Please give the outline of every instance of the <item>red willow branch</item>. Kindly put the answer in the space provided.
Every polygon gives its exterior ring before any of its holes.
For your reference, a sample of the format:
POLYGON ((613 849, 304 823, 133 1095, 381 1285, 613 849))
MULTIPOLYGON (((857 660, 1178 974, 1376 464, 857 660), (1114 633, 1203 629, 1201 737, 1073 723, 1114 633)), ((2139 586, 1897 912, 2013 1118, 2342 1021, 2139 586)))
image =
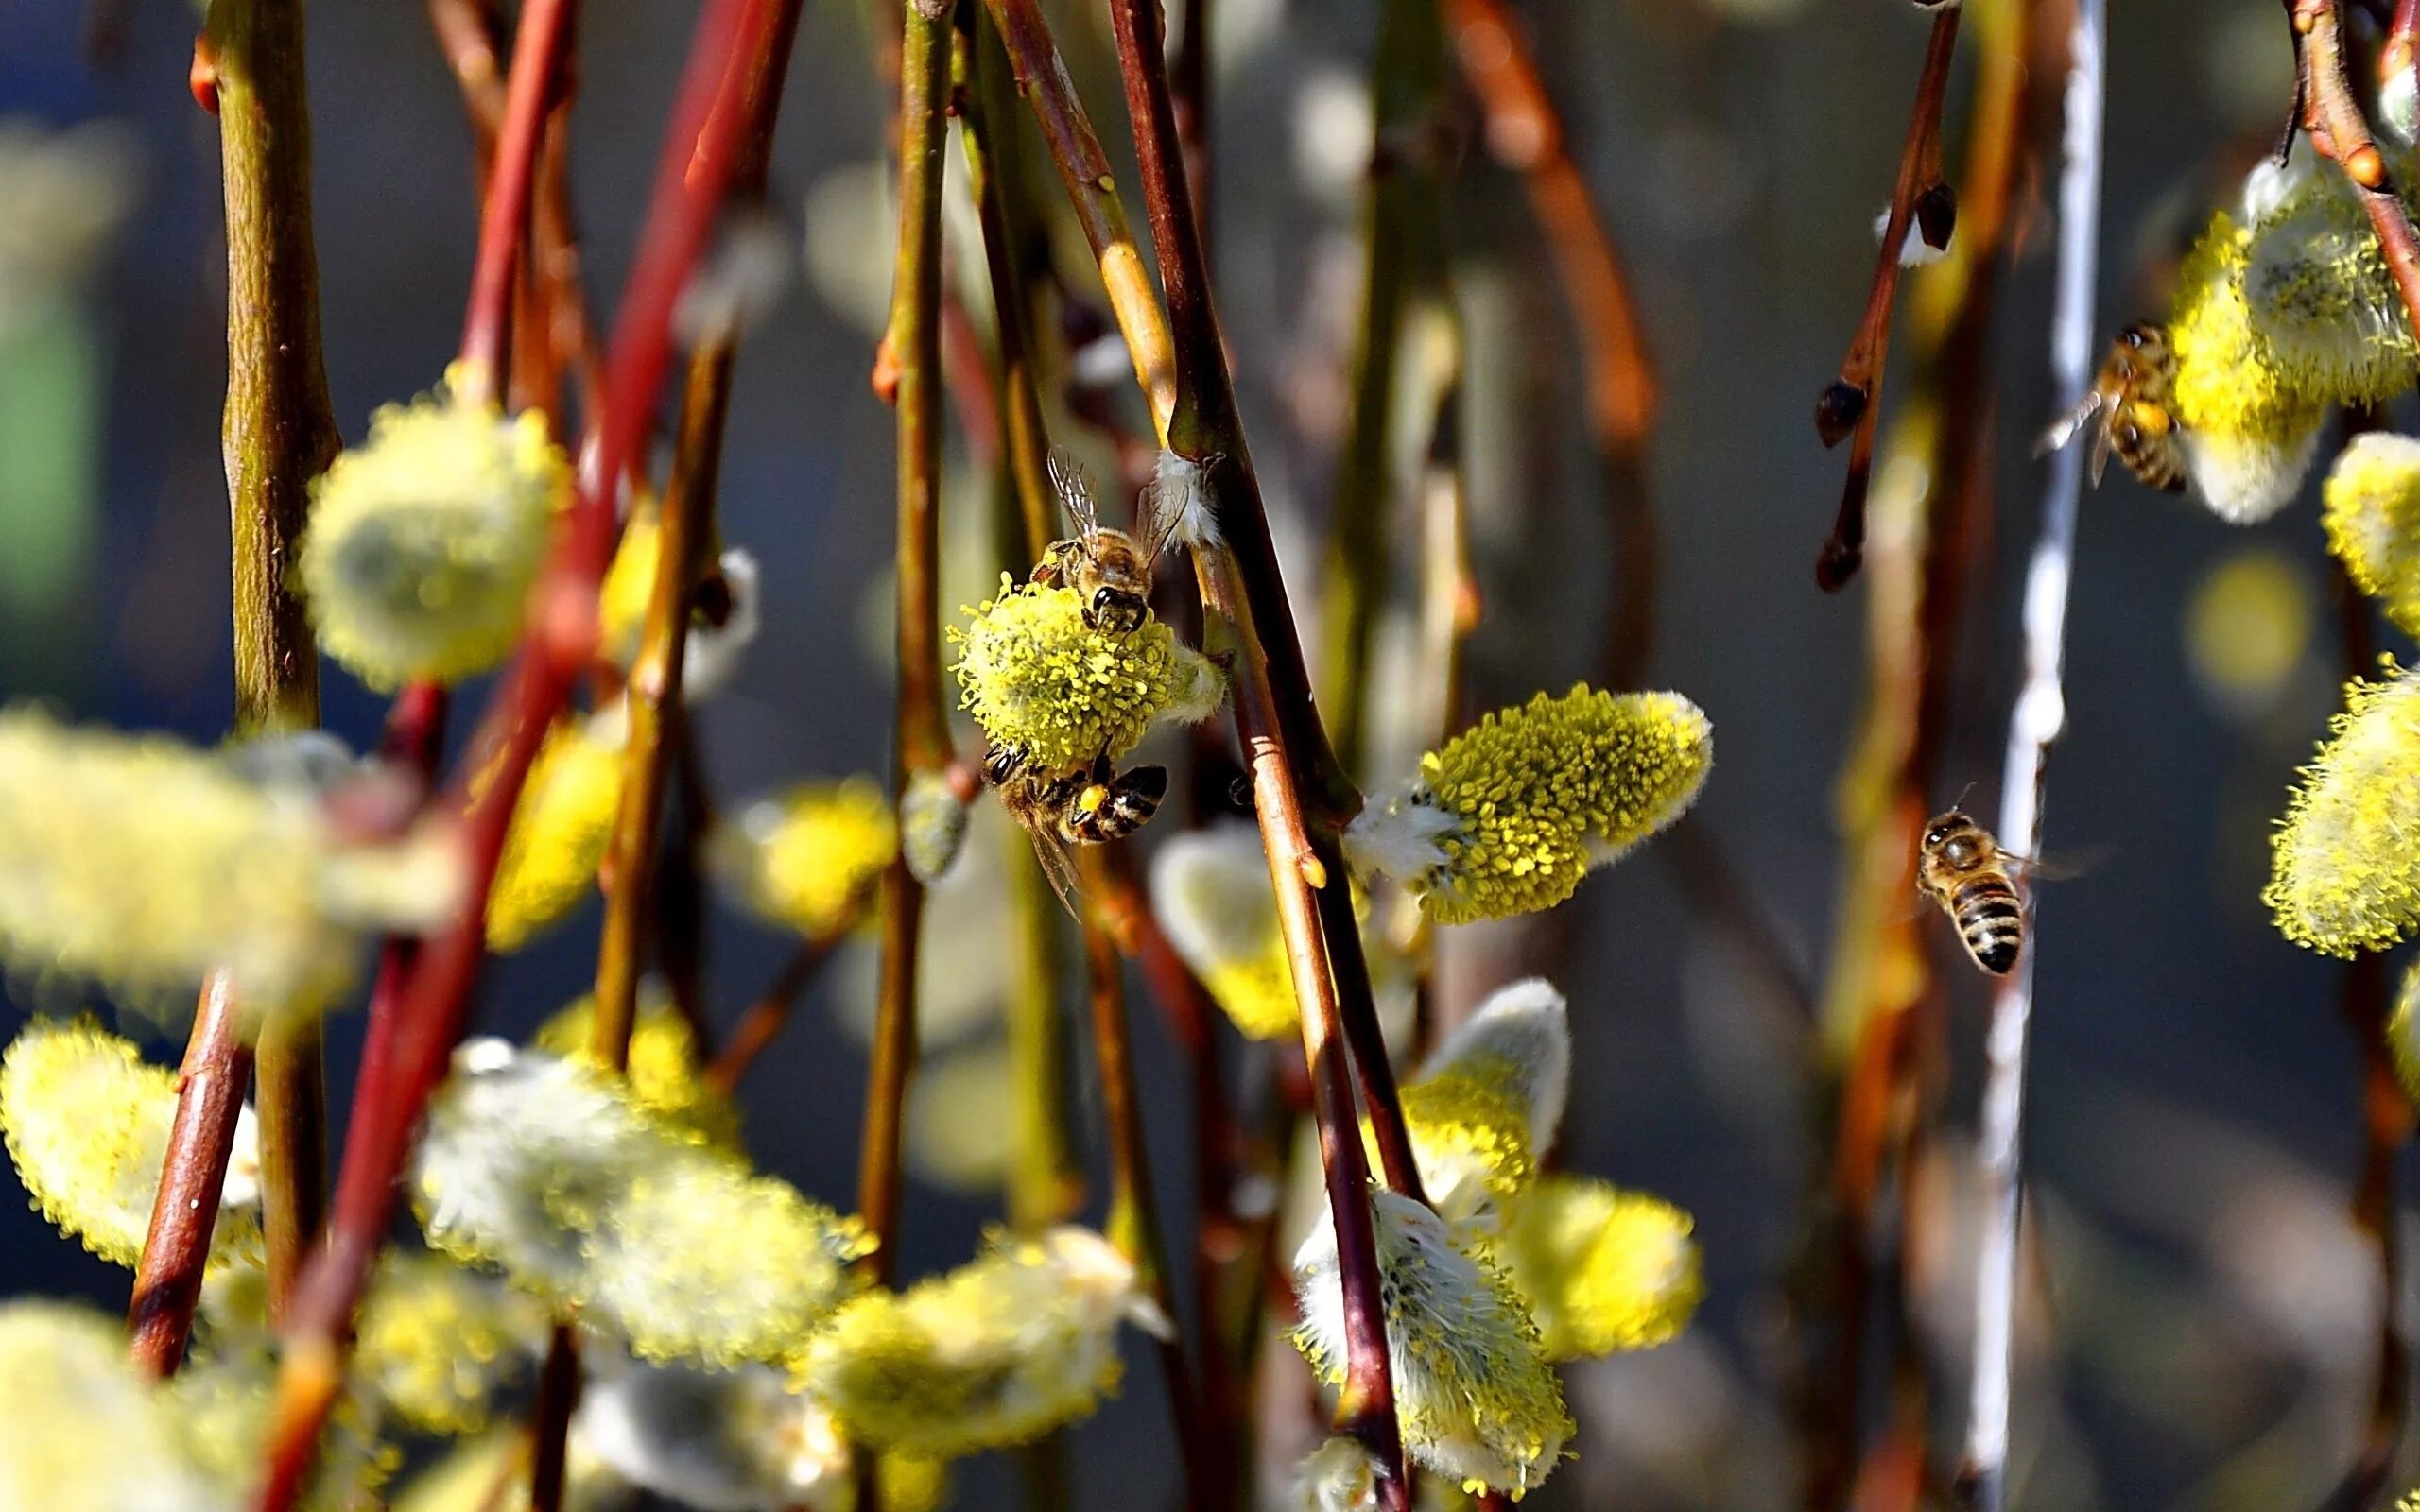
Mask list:
MULTIPOLYGON (((946 768, 951 758, 940 664, 938 584, 942 384, 941 369, 941 215, 950 64, 950 0, 905 6, 899 77, 899 232, 887 348, 896 367, 897 535, 896 704, 892 796, 902 806, 914 775, 946 768)), ((901 1179, 901 1138, 914 1061, 923 889, 902 852, 881 878, 882 936, 877 1006, 859 1165, 859 1211, 874 1243, 863 1267, 876 1283, 889 1285, 895 1274, 901 1179)), ((872 1502, 873 1455, 858 1455, 860 1503, 872 1502)))
POLYGON ((465 898, 455 919, 423 946, 401 995, 386 1076, 359 1091, 374 1108, 346 1153, 328 1245, 313 1259, 287 1321, 260 1512, 290 1512, 301 1491, 316 1440, 340 1386, 349 1326, 379 1243, 414 1129, 466 1021, 471 991, 483 955, 485 903, 511 813, 541 739, 595 651, 597 589, 613 545, 617 485, 636 455, 671 356, 671 314, 712 229, 741 131, 736 113, 711 111, 729 64, 770 44, 771 0, 710 0, 700 18, 674 108, 640 246, 612 342, 605 404, 594 424, 576 502, 532 599, 529 637, 495 696, 470 765, 488 769, 488 784, 475 797, 458 787, 445 801, 461 819, 469 873, 465 898))
POLYGON ((463 398, 472 403, 493 401, 504 380, 520 250, 526 235, 545 122, 567 65, 578 0, 530 0, 522 13, 482 212, 480 241, 475 254, 457 381, 463 398))
MULTIPOLYGON (((2420 333, 2420 241, 2349 84, 2337 0, 2287 0, 2289 15, 2298 37, 2306 127, 2315 149, 2335 161, 2358 190, 2414 332, 2420 333)), ((2408 52, 2411 33, 2399 10, 2394 32, 2408 52)))
POLYGON ((1820 395, 1815 413, 1816 430, 1826 447, 1852 437, 1849 468, 1839 513, 1817 567, 1817 581, 1827 592, 1837 592, 1856 575, 1861 560, 1878 397, 1886 358, 1903 249, 1911 227, 1923 215, 1922 234, 1938 246, 1947 243, 1946 193, 1939 179, 1939 131, 1962 6, 1952 5, 1936 12, 1865 310, 1837 379, 1820 395), (1920 198, 1930 202, 1929 214, 1920 209, 1920 198))
POLYGON ((1487 146, 1499 163, 1522 179, 1571 312, 1584 367, 1589 430, 1602 471, 1615 537, 1616 571, 1608 616, 1605 664, 1609 687, 1637 687, 1652 649, 1658 568, 1656 522, 1650 484, 1648 455, 1660 398, 1635 302, 1614 239, 1567 146, 1564 129, 1532 48, 1506 0, 1445 0, 1447 24, 1465 77, 1480 106, 1487 146))
MULTIPOLYGON (((302 0, 233 0, 214 8, 199 46, 198 71, 209 74, 221 133, 229 275, 227 389, 221 433, 230 505, 236 728, 247 734, 306 729, 318 723, 317 660, 306 611, 283 576, 307 512, 308 487, 339 448, 323 369, 310 196, 310 160, 302 0)), ((272 1015, 256 1055, 240 1043, 240 1009, 224 977, 213 977, 200 997, 153 1222, 138 1268, 131 1312, 136 1363, 158 1376, 176 1369, 187 1342, 248 1072, 257 1068, 261 1099, 263 1198, 272 1313, 281 1311, 323 1212, 325 1111, 319 1020, 272 1015)))

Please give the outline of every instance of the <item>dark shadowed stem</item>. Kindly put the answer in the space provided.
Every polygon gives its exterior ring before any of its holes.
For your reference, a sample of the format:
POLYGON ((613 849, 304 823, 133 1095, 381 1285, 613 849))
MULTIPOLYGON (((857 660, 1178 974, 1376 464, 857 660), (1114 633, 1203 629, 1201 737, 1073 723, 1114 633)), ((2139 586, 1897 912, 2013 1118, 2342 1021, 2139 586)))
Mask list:
MULTIPOLYGON (((736 1086, 753 1061, 790 1019, 797 1000, 849 931, 845 926, 827 935, 802 939, 781 970, 774 982, 746 1009, 724 1039, 724 1043, 702 1074, 705 1084, 727 1096, 736 1086)), ((855 904, 847 913, 853 926, 862 904, 855 904)))
MULTIPOLYGON (((1125 1001, 1122 956, 1109 928, 1098 919, 1086 919, 1082 928, 1089 981, 1089 1002, 1109 1143, 1112 1190, 1106 1234, 1136 1269, 1136 1290, 1152 1300, 1170 1326, 1158 1344, 1164 1380, 1184 1467, 1187 1505, 1201 1512, 1213 1512, 1229 1504, 1226 1478, 1233 1465, 1212 1452, 1179 1328, 1153 1193, 1125 1001)), ((1089 892, 1107 866, 1096 851, 1081 856, 1089 892)))
MULTIPOLYGON (((2016 967, 1995 995, 1986 1043, 1986 1069, 1979 1143, 1984 1205, 1976 1285, 1977 1313, 1970 1416, 1962 1477, 1979 1512, 1999 1512, 2006 1505, 2012 1357, 2018 1270, 2023 1080, 2036 963, 2045 940, 2037 919, 2016 967)), ((2023 605, 2024 677, 2011 717, 1997 841, 2016 854, 2039 855, 2049 749, 2065 726, 2064 645, 2083 459, 2080 449, 2068 448, 2053 456, 2040 530, 2026 576, 2023 605)), ((2091 380, 2101 174, 2106 0, 2078 0, 2071 38, 2066 97, 2066 158, 2060 184, 2058 276, 2051 339, 2056 399, 2063 408, 2080 399, 2091 380)))
MULTIPOLYGON (((1336 764, 1308 689, 1301 651, 1235 400, 1177 131, 1155 0, 1112 0, 1112 18, 1179 366, 1179 392, 1167 444, 1203 466, 1224 546, 1194 551, 1205 615, 1224 623, 1234 635, 1235 718, 1252 780, 1301 1016, 1330 1208, 1338 1238, 1347 1362, 1338 1423, 1365 1443, 1380 1466, 1379 1500, 1388 1512, 1408 1512, 1410 1489, 1395 1410, 1366 1167, 1346 1046, 1348 1035, 1377 1046, 1376 1019, 1335 833, 1358 806, 1358 794, 1336 764), (1340 931, 1322 928, 1322 892, 1347 901, 1340 931)), ((1381 1047, 1373 1065, 1361 1066, 1374 1121, 1383 1131, 1401 1123, 1381 1047)))
POLYGON ((1616 246, 1566 145, 1564 129, 1531 47, 1507 0, 1445 0, 1447 23, 1464 76, 1480 104, 1488 149, 1504 167, 1519 175, 1542 231, 1573 320, 1586 376, 1586 410, 1615 540, 1615 569, 1603 662, 1607 687, 1639 687, 1652 649, 1658 571, 1657 540, 1648 455, 1658 405, 1657 387, 1635 305, 1616 246))
POLYGON ((712 519, 735 349, 727 328, 703 341, 691 355, 671 478, 660 508, 658 558, 639 646, 624 689, 627 718, 620 806, 608 852, 611 879, 596 969, 591 1054, 604 1066, 626 1069, 652 899, 649 888, 668 767, 667 725, 678 716, 689 622, 699 571, 713 534, 712 519))
POLYGON ((1001 32, 1017 87, 1034 114, 1093 252, 1114 314, 1134 360, 1137 377, 1158 426, 1164 428, 1175 403, 1176 376, 1168 332, 1126 215, 1108 161, 1078 98, 1037 0, 984 0, 1001 32))
POLYGON ((598 587, 613 546, 617 486, 636 454, 671 357, 671 314, 711 231, 738 140, 738 121, 712 115, 711 106, 732 60, 769 44, 770 0, 707 0, 683 77, 611 350, 606 394, 565 528, 532 596, 529 636, 494 696, 472 755, 486 782, 475 797, 458 787, 443 801, 461 816, 468 874, 465 896, 455 917, 424 943, 400 996, 386 1075, 358 1092, 371 1108, 346 1150, 328 1244, 314 1256, 284 1330, 285 1345, 272 1414, 261 1512, 290 1512, 302 1489, 317 1439, 341 1385, 350 1324, 385 1227, 414 1129, 461 1032, 483 953, 486 900, 514 804, 545 730, 595 653, 598 587))
POLYGON ((1914 220, 1917 197, 1937 183, 1940 126, 1962 6, 1950 6, 1935 15, 1863 317, 1836 379, 1819 398, 1815 415, 1818 434, 1828 447, 1847 436, 1852 438, 1849 470, 1838 516, 1816 570, 1819 583, 1828 592, 1843 587, 1858 570, 1865 536, 1865 509, 1881 386, 1903 248, 1914 220))
POLYGON ((178 1107, 168 1139, 166 1159, 135 1281, 130 1315, 130 1355, 137 1367, 153 1378, 165 1378, 181 1366, 191 1332, 252 1057, 241 1040, 239 1007, 227 975, 215 972, 203 986, 181 1071, 178 1107))
POLYGON ((2287 0, 2289 14, 2301 40, 2300 61, 2305 86, 2305 123, 2315 149, 2335 160, 2357 189, 2395 284, 2411 328, 2420 333, 2420 242, 2349 82, 2337 0, 2287 0))
POLYGON ((1390 524, 1394 517, 1396 381, 1408 314, 1416 296, 1450 303, 1441 246, 1443 208, 1434 160, 1443 113, 1443 33, 1436 0, 1392 0, 1380 9, 1372 72, 1374 141, 1364 216, 1364 303, 1352 366, 1350 419, 1335 488, 1332 540, 1324 599, 1336 754, 1346 772, 1359 771, 1365 756, 1371 644, 1377 609, 1388 584, 1390 524))
POLYGON ((581 1390, 581 1374, 578 1336, 571 1323, 559 1321, 552 1328, 532 1406, 529 1512, 562 1512, 564 1502, 569 1426, 581 1390))
POLYGON ((459 392, 471 402, 495 402, 504 382, 519 267, 547 118, 567 66, 579 0, 529 0, 521 13, 506 91, 506 101, 488 180, 460 352, 459 392))
POLYGON ((1213 249, 1210 63, 1210 45, 1214 0, 1189 0, 1183 9, 1182 26, 1167 60, 1170 94, 1196 218, 1207 255, 1213 249))
MULTIPOLYGON (((950 65, 951 7, 946 1, 932 10, 905 6, 898 116, 900 231, 887 343, 896 365, 897 507, 897 696, 893 770, 893 799, 902 800, 914 773, 942 770, 951 760, 940 671, 938 586, 942 376, 940 369, 941 214, 950 65)), ((863 1269, 879 1285, 893 1279, 901 1184, 900 1144, 915 1050, 923 889, 902 855, 886 870, 881 885, 882 935, 878 997, 859 1169, 859 1211, 874 1241, 863 1269)), ((861 1504, 872 1498, 873 1455, 858 1454, 861 1504)))
MULTIPOLYGON (((327 392, 320 343, 302 0, 224 0, 211 9, 203 38, 216 71, 228 261, 228 381, 222 438, 231 513, 237 729, 250 734, 310 728, 318 719, 317 661, 305 610, 285 578, 306 517, 309 485, 340 445, 327 392)), ((255 1053, 261 1106, 263 1198, 272 1314, 280 1314, 324 1212, 325 1104, 319 1020, 274 1016, 255 1053)), ((190 1131, 233 1135, 197 1121, 190 1131)))

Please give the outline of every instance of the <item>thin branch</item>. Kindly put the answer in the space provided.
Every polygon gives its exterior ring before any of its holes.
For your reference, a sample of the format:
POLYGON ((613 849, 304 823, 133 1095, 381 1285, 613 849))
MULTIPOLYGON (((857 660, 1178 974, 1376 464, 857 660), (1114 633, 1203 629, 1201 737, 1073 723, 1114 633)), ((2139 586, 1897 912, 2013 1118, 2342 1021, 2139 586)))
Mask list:
MULTIPOLYGON (((1986 1077, 1979 1142, 1984 1187, 1983 1227, 1976 1281, 1977 1314, 1970 1415, 1962 1476, 1979 1512, 2000 1512, 2006 1503, 2012 1353, 2018 1263, 2023 1082, 2033 981, 2043 937, 2037 927, 2010 977, 1995 995, 1986 1045, 1986 1077)), ((2026 577, 2023 614, 2025 678, 2011 715, 1998 841, 2017 854, 2039 855, 2049 750, 2065 726, 2064 649, 2083 458, 2072 447, 2054 455, 2041 526, 2026 577)), ((2058 278, 2052 329, 2052 372, 2062 406, 2079 401, 2091 381, 2101 181, 2106 0, 2079 0, 2073 27, 2066 99, 2066 160, 2060 188, 2058 278)))
POLYGON ((400 997, 387 1075, 358 1091, 372 1107, 346 1150, 328 1245, 314 1257, 286 1324, 260 1512, 290 1512, 302 1488, 315 1443, 340 1387, 349 1326, 381 1238, 415 1127, 466 1021, 471 991, 483 955, 485 906, 511 813, 540 742, 594 653, 598 587, 613 546, 617 485, 635 456, 671 356, 671 313, 711 231, 740 134, 740 121, 711 110, 730 63, 770 44, 771 0, 708 0, 683 76, 640 245, 612 343, 607 388, 565 530, 532 596, 528 642, 500 686, 475 745, 472 769, 484 768, 487 784, 475 797, 457 789, 446 802, 461 818, 470 884, 459 910, 422 949, 400 997))
MULTIPOLYGON (((2286 0, 2290 18, 2300 39, 2299 60, 2304 87, 2305 125, 2316 150, 2335 160, 2358 190, 2414 332, 2420 334, 2420 242, 2347 78, 2339 11, 2335 0, 2286 0)), ((2409 39, 2399 15, 2396 35, 2409 39)))
POLYGON ((172 1375, 181 1366, 189 1340, 252 1057, 240 1038, 240 1009, 226 973, 215 973, 204 985, 181 1071, 177 1110, 168 1139, 166 1159, 136 1278, 130 1313, 130 1354, 137 1367, 155 1379, 172 1375))
POLYGON ((493 400, 505 381, 512 303, 546 121, 567 66, 579 0, 529 0, 520 16, 503 114, 482 210, 480 238, 475 258, 457 382, 468 401, 493 400))
POLYGON ((568 1467, 568 1430, 580 1394, 582 1380, 578 1335, 570 1323, 559 1320, 552 1328, 536 1391, 531 1418, 530 1474, 528 1503, 531 1512, 563 1512, 568 1467))
MULTIPOLYGON (((728 1096, 758 1056, 788 1021, 798 999, 849 931, 846 927, 801 941, 771 984, 734 1024, 722 1046, 701 1074, 706 1085, 728 1096)), ((859 907, 848 911, 853 925, 859 907)))
POLYGON ((1836 522, 1818 564, 1817 579, 1825 592, 1839 591, 1855 576, 1860 563, 1865 534, 1865 511, 1878 404, 1903 249, 1916 216, 1918 197, 1938 184, 1940 126, 1962 5, 1950 5, 1936 12, 1863 318, 1836 379, 1819 398, 1815 417, 1818 433, 1827 447, 1852 437, 1849 471, 1836 522))
POLYGON ((1507 0, 1446 0, 1447 24, 1465 77, 1481 108, 1487 146, 1499 163, 1521 177, 1572 314, 1585 373, 1587 416, 1614 529, 1616 570, 1608 613, 1604 662, 1607 687, 1638 687, 1652 650, 1658 572, 1657 530, 1648 455, 1659 404, 1658 387, 1634 297, 1616 243, 1566 144, 1566 137, 1533 50, 1507 0))
MULTIPOLYGON (((1088 997, 1109 1141, 1112 1189, 1106 1233, 1136 1269, 1136 1286, 1172 1324, 1177 1315, 1152 1189, 1140 1097, 1126 1011, 1122 957, 1111 931, 1098 919, 1086 919, 1082 930, 1089 981, 1088 997)), ((1184 1468, 1188 1507, 1212 1512, 1227 1506, 1233 1495, 1227 1482, 1232 1461, 1216 1452, 1204 1431, 1205 1424, 1180 1331, 1174 1328, 1157 1341, 1165 1385, 1184 1468)), ((1089 893, 1107 867, 1096 850, 1081 857, 1089 893)))

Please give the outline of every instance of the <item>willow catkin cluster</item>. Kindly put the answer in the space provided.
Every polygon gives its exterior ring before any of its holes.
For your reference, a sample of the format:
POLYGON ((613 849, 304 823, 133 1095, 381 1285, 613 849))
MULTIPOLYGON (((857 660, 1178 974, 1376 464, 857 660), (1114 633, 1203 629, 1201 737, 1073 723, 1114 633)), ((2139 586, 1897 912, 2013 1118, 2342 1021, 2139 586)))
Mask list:
MULTIPOLYGON (((568 914, 595 887, 618 813, 623 784, 625 730, 612 719, 567 716, 549 726, 524 782, 489 892, 485 922, 488 948, 502 953, 516 951, 568 914)), ((474 777, 474 792, 483 791, 493 776, 485 771, 474 777)))
POLYGON ((2290 500, 2308 466, 2325 410, 2325 400, 2285 369, 2256 332, 2244 286, 2253 235, 2221 212, 2181 265, 2168 331, 2176 364, 2172 398, 2190 478, 2211 510, 2232 523, 2250 524, 2267 518, 2290 500))
POLYGON ((2411 842, 2420 833, 2420 680, 2390 663, 2382 680, 2357 679, 2347 686, 2345 712, 2334 718, 2330 737, 2308 768, 2273 839, 2273 873, 2263 896, 2286 937, 2326 954, 2349 957, 2358 951, 2388 949, 2420 926, 2420 854, 2411 842))
MULTIPOLYGON (((1542 1483, 1552 1470, 1574 1429, 1528 1307, 1498 1266, 1477 1245, 1458 1241, 1443 1218, 1416 1201, 1383 1189, 1371 1192, 1393 1389, 1407 1451, 1418 1463, 1473 1490, 1492 1489, 1518 1495, 1542 1483)), ((1346 1360, 1344 1307, 1333 1217, 1324 1214, 1292 1263, 1301 1318, 1292 1338, 1322 1383, 1342 1385, 1346 1360)))
POLYGON ((1401 1094, 1402 1110, 1426 1193, 1439 1212, 1453 1221, 1495 1224, 1498 1205, 1521 1195, 1553 1142, 1568 1091, 1570 1048, 1565 1000, 1549 983, 1534 978, 1510 985, 1491 996, 1435 1053, 1401 1094))
POLYGON ((1004 575, 996 597, 965 611, 972 622, 948 633, 961 654, 953 668, 960 688, 960 702, 995 745, 1018 750, 1031 769, 1055 774, 1076 770, 1103 756, 1115 762, 1132 751, 1156 721, 1196 722, 1215 712, 1225 696, 1223 675, 1206 658, 1179 643, 1166 625, 1151 617, 1126 636, 1109 635, 1085 624, 1080 596, 1070 588, 1016 582, 1004 575))
POLYGON ((455 1074, 433 1105, 411 1178, 411 1194, 431 1246, 458 1259, 495 1265, 515 1282, 553 1300, 579 1305, 586 1320, 614 1328, 643 1357, 723 1365, 786 1360, 854 1287, 848 1266, 870 1244, 861 1227, 636 1108, 623 1090, 577 1062, 482 1040, 458 1052, 455 1074))
POLYGON ((1104 1238, 1086 1230, 1062 1227, 1033 1241, 997 1239, 989 1251, 964 1266, 900 1292, 872 1291, 849 1302, 808 1348, 800 1370, 807 1390, 831 1409, 851 1437, 883 1449, 940 1460, 1030 1441, 1092 1413, 1119 1381, 1118 1324, 1131 1320, 1161 1332, 1169 1325, 1136 1290, 1133 1269, 1104 1238))
POLYGON ((900 828, 880 784, 866 776, 838 781, 811 781, 746 803, 716 824, 705 842, 705 860, 712 877, 733 899, 762 919, 810 938, 826 938, 853 925, 862 913, 877 879, 899 852, 900 828))
POLYGON ((1510 1221, 1493 1250, 1531 1311, 1549 1359, 1569 1360, 1653 1346, 1677 1335, 1692 1315, 1704 1289, 1689 1215, 1658 1197, 1624 1191, 1594 1177, 1547 1174, 1511 1210, 1510 1221))
POLYGON ((1694 800, 1712 765, 1711 727, 1702 710, 1676 693, 1615 695, 1578 686, 1561 698, 1540 694, 1524 705, 1492 713, 1440 750, 1424 755, 1417 779, 1364 810, 1346 832, 1345 846, 1357 869, 1393 877, 1415 892, 1427 918, 1443 925, 1511 917, 1553 906, 1570 898, 1590 868, 1609 862, 1681 816, 1694 800))
MULTIPOLYGON (((26 1026, 0 1057, 0 1129, 26 1192, 48 1219, 96 1256, 131 1270, 141 1256, 153 1213, 178 1100, 178 1077, 168 1069, 145 1063, 134 1044, 85 1022, 36 1021, 26 1026)), ((248 1108, 241 1116, 211 1244, 209 1263, 218 1268, 246 1254, 257 1262, 260 1242, 257 1131, 248 1108)))
POLYGON ((2379 600, 2385 614, 2408 634, 2420 636, 2420 438, 2385 432, 2367 432, 2354 438, 2336 457, 2323 490, 2323 522, 2331 550, 2360 591, 2379 600))
POLYGON ((547 551, 555 511, 568 495, 570 470, 535 410, 508 421, 498 409, 441 390, 375 413, 366 441, 341 454, 313 487, 311 510, 295 569, 323 648, 366 684, 386 691, 416 679, 448 683, 500 663, 523 632, 527 597, 547 551))
POLYGON ((133 997, 191 988, 214 970, 227 972, 252 1011, 320 1008, 351 980, 363 925, 415 932, 443 917, 459 892, 458 858, 449 840, 432 829, 392 845, 350 844, 331 830, 315 791, 247 780, 229 759, 169 740, 64 726, 35 708, 0 709, 0 961, 22 972, 89 979, 133 997))

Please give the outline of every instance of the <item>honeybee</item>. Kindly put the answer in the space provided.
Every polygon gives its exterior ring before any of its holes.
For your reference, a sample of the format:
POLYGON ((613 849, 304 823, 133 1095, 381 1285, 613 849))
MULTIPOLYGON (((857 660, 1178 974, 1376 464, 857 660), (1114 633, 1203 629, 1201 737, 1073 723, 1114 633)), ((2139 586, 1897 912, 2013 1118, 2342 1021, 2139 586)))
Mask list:
POLYGON ((1166 767, 1151 765, 1118 773, 1104 755, 1089 767, 1057 777, 1035 771, 1013 749, 995 746, 985 754, 984 772, 1007 811, 1027 830, 1042 868, 1069 912, 1080 916, 1075 902, 1080 884, 1070 847, 1106 843, 1134 833, 1154 816, 1166 796, 1168 779, 1166 767))
POLYGON ((2170 406, 2176 362, 2164 327, 2138 321, 2123 329, 2115 339, 2090 390, 2075 407, 2053 422, 2037 441, 2036 455, 2063 448, 2091 426, 2090 480, 2098 486, 2112 453, 2144 484, 2168 492, 2184 489, 2187 476, 2181 428, 2170 406))
POLYGON ((1054 451, 1047 468, 1063 507, 1075 527, 1075 536, 1049 543, 1029 577, 1036 584, 1069 587, 1078 594, 1084 624, 1097 631, 1121 637, 1136 629, 1146 617, 1152 582, 1152 567, 1172 535, 1179 515, 1161 489, 1146 489, 1138 501, 1134 533, 1102 526, 1088 483, 1070 459, 1054 451))
POLYGON ((1955 808, 1933 818, 1923 831, 1918 855, 1918 887, 1923 894, 1939 903, 1956 925, 1964 947, 1979 967, 1996 976, 2007 974, 2015 964, 2025 940, 2025 908, 2010 871, 2031 867, 2031 861, 2004 852, 1993 836, 1962 811, 1955 808))

